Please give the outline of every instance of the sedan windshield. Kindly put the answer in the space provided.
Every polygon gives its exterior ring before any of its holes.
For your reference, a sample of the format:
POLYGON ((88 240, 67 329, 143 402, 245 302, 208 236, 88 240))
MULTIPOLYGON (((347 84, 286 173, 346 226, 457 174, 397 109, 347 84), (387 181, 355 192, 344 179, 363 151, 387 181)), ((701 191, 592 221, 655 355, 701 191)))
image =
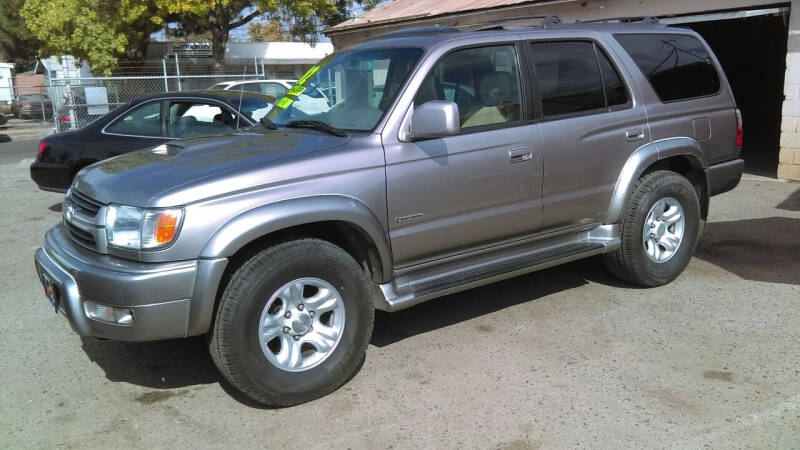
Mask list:
POLYGON ((417 48, 391 48, 389 49, 347 51, 330 55, 309 70, 285 96, 278 101, 268 117, 275 124, 281 126, 300 121, 320 122, 336 129, 351 131, 372 131, 392 102, 422 54, 422 50, 417 48))

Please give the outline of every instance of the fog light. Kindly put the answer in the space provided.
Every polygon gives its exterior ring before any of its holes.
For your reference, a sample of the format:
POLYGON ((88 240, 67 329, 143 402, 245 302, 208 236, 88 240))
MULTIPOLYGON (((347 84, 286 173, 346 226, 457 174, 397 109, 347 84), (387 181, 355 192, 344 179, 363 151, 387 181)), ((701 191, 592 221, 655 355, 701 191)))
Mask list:
POLYGON ((132 309, 126 308, 121 308, 102 305, 89 301, 84 301, 84 308, 86 316, 91 319, 109 323, 123 324, 125 325, 133 323, 134 319, 134 313, 132 309))

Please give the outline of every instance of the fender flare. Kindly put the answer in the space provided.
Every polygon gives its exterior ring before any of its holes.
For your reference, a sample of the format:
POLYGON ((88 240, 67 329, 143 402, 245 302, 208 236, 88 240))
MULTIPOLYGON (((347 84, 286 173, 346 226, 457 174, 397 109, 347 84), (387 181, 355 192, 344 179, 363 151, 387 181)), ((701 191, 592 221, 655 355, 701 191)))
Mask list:
POLYGON ((391 247, 384 227, 374 214, 365 204, 354 198, 340 195, 320 195, 285 200, 261 206, 247 211, 234 218, 217 230, 200 253, 201 258, 229 258, 250 242, 267 235, 288 228, 317 222, 334 221, 344 222, 354 226, 370 238, 381 262, 383 279, 388 279, 392 269, 391 247))
POLYGON ((696 140, 686 137, 676 137, 651 142, 642 146, 632 153, 625 163, 616 184, 609 207, 606 223, 618 223, 621 219, 636 182, 648 167, 657 162, 672 157, 679 156, 686 157, 695 169, 701 170, 705 177, 705 171, 708 167, 708 160, 696 140))

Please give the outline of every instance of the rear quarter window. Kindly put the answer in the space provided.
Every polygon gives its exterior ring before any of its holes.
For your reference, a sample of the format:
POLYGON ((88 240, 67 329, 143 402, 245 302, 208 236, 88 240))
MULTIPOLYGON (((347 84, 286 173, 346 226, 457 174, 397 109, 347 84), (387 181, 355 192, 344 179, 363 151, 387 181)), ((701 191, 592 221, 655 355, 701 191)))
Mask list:
POLYGON ((701 41, 694 36, 678 34, 617 34, 615 37, 646 77, 662 102, 678 101, 713 95, 720 91, 720 78, 710 54, 701 41))

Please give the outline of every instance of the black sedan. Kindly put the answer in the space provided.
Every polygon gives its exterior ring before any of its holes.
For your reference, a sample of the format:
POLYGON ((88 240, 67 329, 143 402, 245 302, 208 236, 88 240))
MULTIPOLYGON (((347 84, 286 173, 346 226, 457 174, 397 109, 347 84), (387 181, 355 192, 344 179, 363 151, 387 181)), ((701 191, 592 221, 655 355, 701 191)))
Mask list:
POLYGON ((274 105, 275 98, 251 92, 227 91, 185 91, 147 96, 122 106, 77 130, 48 136, 40 142, 36 159, 30 167, 31 178, 42 190, 64 192, 70 185, 77 172, 84 167, 101 160, 175 139, 223 134, 237 129, 255 125, 274 105))

